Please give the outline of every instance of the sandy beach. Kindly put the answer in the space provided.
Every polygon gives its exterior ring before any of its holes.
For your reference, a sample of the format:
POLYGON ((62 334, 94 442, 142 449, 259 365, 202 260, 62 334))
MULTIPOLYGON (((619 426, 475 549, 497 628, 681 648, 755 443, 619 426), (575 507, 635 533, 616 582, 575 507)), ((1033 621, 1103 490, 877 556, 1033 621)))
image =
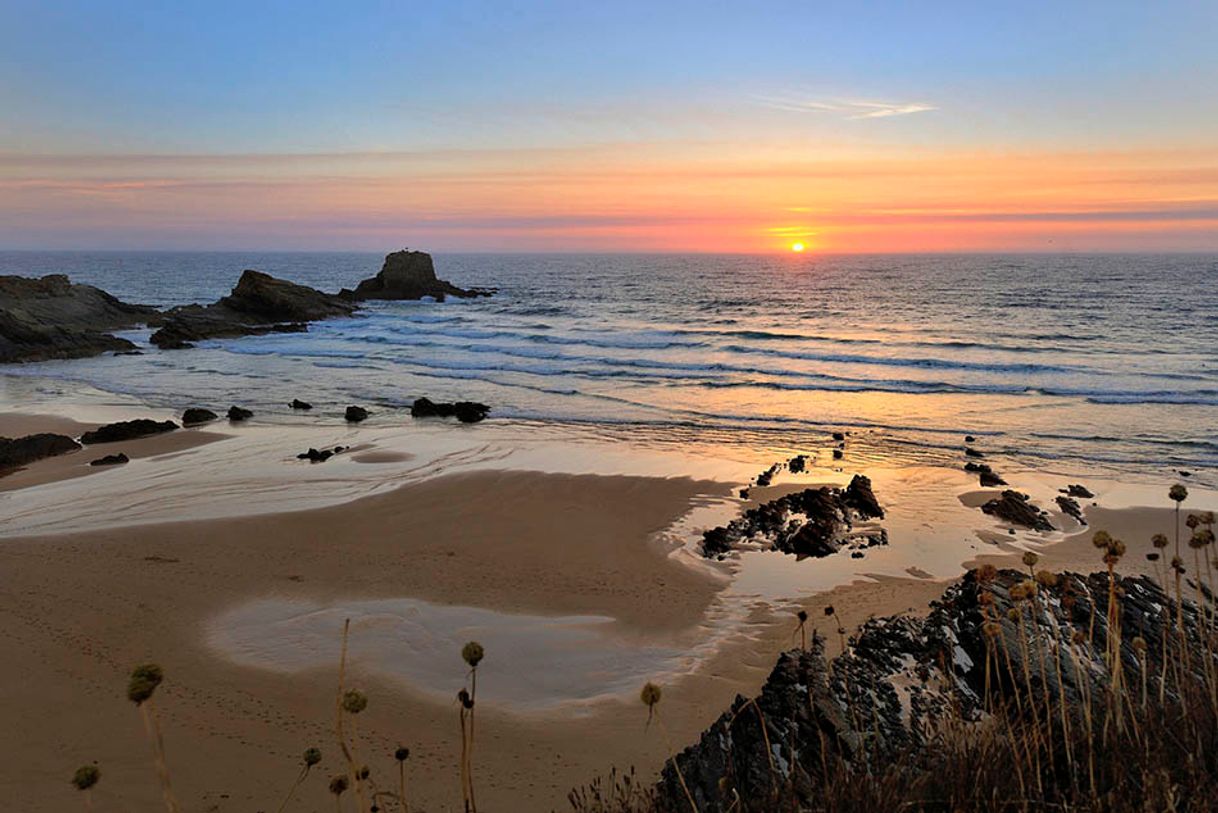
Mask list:
MULTIPOLYGON (((458 648, 468 638, 485 643, 476 763, 480 799, 488 810, 562 810, 567 791, 614 767, 653 777, 670 748, 691 740, 739 694, 755 693, 781 650, 796 642, 794 610, 802 607, 836 651, 836 622, 824 616, 829 604, 849 630, 872 616, 923 612, 947 582, 911 564, 905 575, 819 569, 837 582, 779 600, 741 594, 731 566, 690 560, 673 535, 701 511, 722 511, 739 483, 678 477, 483 469, 432 476, 335 505, 276 512, 12 537, 0 541, 2 640, 0 686, 21 736, 5 741, 1 793, 21 810, 60 810, 76 802, 63 776, 70 766, 97 760, 108 774, 95 799, 99 811, 150 810, 160 798, 137 713, 122 693, 131 666, 151 659, 169 676, 157 700, 176 788, 187 810, 228 811, 274 808, 293 777, 299 752, 315 744, 329 756, 300 791, 298 809, 329 809, 324 779, 337 770, 332 724, 341 621, 352 618, 350 684, 366 690, 371 704, 360 720, 360 755, 381 775, 393 775, 392 749, 408 745, 412 794, 429 810, 459 810, 455 693, 464 679, 458 648), (667 687, 661 710, 671 742, 645 725, 636 687, 649 678, 667 687)), ((1041 548, 1045 567, 1091 569, 1090 530, 1104 528, 1130 539, 1130 566, 1139 568, 1151 533, 1170 529, 1170 510, 1089 509, 1090 529, 1041 548)), ((993 553, 976 559, 1014 566, 1028 536, 1011 537, 966 504, 977 501, 954 474, 878 474, 884 485, 942 483, 944 506, 954 501, 978 529, 959 532, 993 553)), ((205 461, 206 444, 226 435, 192 430, 122 445, 134 461, 148 461, 148 477, 169 481, 205 461)), ((0 479, 12 506, 34 499, 42 488, 87 473, 85 450, 0 479)), ((2 432, 59 431, 76 435, 91 425, 48 416, 8 415, 2 432)), ((367 462, 408 467, 410 455, 369 443, 356 453, 367 462)), ((788 483, 756 490, 744 507, 795 489, 788 483)), ((918 537, 896 511, 893 528, 918 537)))

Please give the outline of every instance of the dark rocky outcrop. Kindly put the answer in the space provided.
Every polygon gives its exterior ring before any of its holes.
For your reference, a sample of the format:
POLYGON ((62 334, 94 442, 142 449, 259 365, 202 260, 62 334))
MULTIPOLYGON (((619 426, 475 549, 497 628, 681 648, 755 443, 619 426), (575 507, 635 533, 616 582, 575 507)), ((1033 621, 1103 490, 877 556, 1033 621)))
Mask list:
MULTIPOLYGON (((1149 697, 1157 697, 1166 638, 1175 645, 1174 603, 1153 580, 1121 577, 1110 595, 1108 574, 1063 574, 1030 598, 1012 597, 1026 588, 1026 572, 992 569, 988 575, 974 570, 944 592, 925 618, 891 617, 867 621, 851 640, 846 653, 830 660, 825 656, 823 640, 814 635, 810 647, 783 652, 756 698, 739 697, 693 744, 667 763, 656 789, 659 811, 689 811, 682 778, 700 812, 713 813, 815 809, 825 766, 842 761, 857 766, 863 778, 870 767, 898 760, 912 770, 932 770, 943 749, 941 731, 950 730, 965 738, 971 725, 985 726, 990 714, 1021 714, 1017 698, 1044 697, 1046 706, 1073 716, 1071 726, 1087 726, 1086 698, 1106 698, 1109 683, 1108 596, 1115 595, 1123 630, 1117 650, 1127 681, 1146 674, 1149 697)), ((1181 614, 1195 664, 1206 658, 1202 620, 1195 606, 1186 601, 1181 614)), ((1102 727, 1107 717, 1097 713, 1091 725, 1102 727)), ((1172 696, 1175 684, 1169 674, 1166 690, 1172 696)))
POLYGON ((755 481, 757 486, 762 488, 770 486, 774 478, 779 472, 781 468, 781 464, 775 463, 756 477, 755 481))
POLYGON ((184 411, 181 419, 183 426, 191 426, 209 422, 217 419, 218 415, 210 410, 203 408, 189 408, 184 411))
POLYGON ((1085 526, 1087 523, 1082 514, 1080 505, 1075 499, 1062 495, 1058 495, 1055 500, 1062 512, 1072 517, 1085 526))
POLYGON ((433 261, 428 252, 403 250, 388 254, 379 273, 375 277, 362 281, 354 291, 344 289, 339 295, 350 300, 416 300, 426 297, 433 297, 439 302, 450 296, 461 298, 492 295, 490 291, 479 289, 462 289, 436 277, 433 261))
POLYGON ((337 446, 332 449, 327 449, 319 450, 314 448, 310 448, 305 452, 297 455, 297 459, 306 460, 315 463, 320 463, 326 461, 335 455, 346 451, 347 447, 341 446, 337 446))
POLYGON ((1003 491, 999 498, 992 499, 980 507, 982 511, 1007 522, 1040 531, 1051 531, 1055 529, 1041 510, 1029 503, 1029 496, 1009 489, 1003 491))
POLYGON ((362 407, 353 405, 347 407, 345 411, 345 418, 348 422, 357 423, 365 420, 370 416, 368 410, 362 407))
POLYGON ((1063 492, 1068 496, 1074 498, 1090 499, 1095 496, 1091 491, 1081 484, 1070 484, 1063 492))
POLYGON ((175 308, 165 313, 163 327, 151 336, 151 342, 164 349, 178 349, 188 347, 199 340, 288 332, 305 332, 308 322, 350 315, 357 307, 347 299, 251 270, 246 270, 230 294, 209 305, 192 305, 175 308))
POLYGON ((982 488, 996 488, 1007 484, 1005 479, 988 469, 979 473, 979 483, 982 488))
POLYGON ((881 528, 856 529, 855 525, 866 520, 883 518, 884 514, 875 497, 869 478, 857 474, 845 489, 825 487, 811 488, 784 496, 749 509, 731 523, 704 532, 702 550, 707 558, 721 558, 734 549, 745 545, 760 546, 802 557, 824 557, 845 549, 857 552, 868 547, 887 544, 887 533, 881 528))
POLYGON ((807 455, 800 454, 794 457, 789 460, 787 465, 789 470, 793 473, 801 473, 805 471, 809 459, 807 455))
POLYGON ((39 433, 15 439, 0 437, 0 470, 21 467, 45 458, 57 456, 77 450, 82 447, 73 439, 64 435, 49 433, 39 433))
POLYGON ((107 455, 90 462, 90 466, 99 467, 121 465, 128 463, 129 459, 126 454, 121 452, 115 454, 107 455))
POLYGON ((234 405, 229 408, 226 414, 227 419, 231 422, 239 422, 247 420, 253 417, 254 413, 248 409, 234 405))
POLYGON ((965 448, 964 453, 967 457, 978 458, 983 458, 984 454, 978 450, 970 447, 965 448))
POLYGON ((161 314, 153 307, 125 303, 93 286, 72 283, 64 275, 48 275, 36 280, 17 276, 0 276, 0 363, 25 362, 86 357, 108 352, 131 351, 136 346, 129 341, 110 335, 107 331, 131 328, 141 324, 156 322, 161 314))
POLYGON ((295 399, 288 405, 295 410, 302 410, 307 411, 313 408, 311 403, 305 402, 299 399, 295 399))
POLYGON ((86 445, 127 441, 173 431, 179 428, 177 424, 172 421, 157 421, 149 419, 134 419, 105 425, 82 435, 79 441, 86 445))
POLYGON ((442 417, 456 417, 461 423, 476 423, 486 418, 490 410, 489 406, 478 402, 462 401, 451 403, 434 402, 425 397, 414 400, 411 409, 411 415, 415 418, 442 417))

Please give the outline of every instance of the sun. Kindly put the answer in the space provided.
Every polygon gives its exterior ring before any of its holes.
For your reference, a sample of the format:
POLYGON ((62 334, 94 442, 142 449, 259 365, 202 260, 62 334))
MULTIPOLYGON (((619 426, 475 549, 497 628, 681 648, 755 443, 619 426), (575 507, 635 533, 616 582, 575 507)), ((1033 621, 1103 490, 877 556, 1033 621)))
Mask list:
POLYGON ((801 253, 805 251, 805 244, 801 242, 796 242, 791 245, 791 251, 797 253, 801 253))

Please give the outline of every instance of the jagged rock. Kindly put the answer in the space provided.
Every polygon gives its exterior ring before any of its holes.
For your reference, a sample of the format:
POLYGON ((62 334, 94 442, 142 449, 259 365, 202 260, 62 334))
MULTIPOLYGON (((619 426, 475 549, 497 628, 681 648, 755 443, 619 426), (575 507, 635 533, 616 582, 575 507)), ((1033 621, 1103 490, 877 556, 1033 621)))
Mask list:
POLYGON ((455 417, 462 423, 474 423, 483 420, 491 410, 489 406, 477 402, 463 401, 452 403, 440 403, 432 401, 425 397, 414 400, 411 409, 411 415, 415 418, 440 417, 455 417))
POLYGON ((835 432, 831 434, 833 440, 839 442, 843 442, 845 439, 845 434, 841 432, 835 432))
POLYGON ((253 417, 254 413, 250 410, 238 406, 232 405, 227 412, 227 419, 232 422, 239 422, 247 420, 253 417))
POLYGON ((357 308, 347 299, 251 270, 246 270, 230 294, 209 305, 192 305, 175 308, 165 313, 163 327, 151 336, 152 342, 163 349, 178 349, 188 347, 199 340, 288 332, 305 332, 308 322, 349 315, 357 308))
POLYGON ((966 435, 964 439, 966 443, 971 443, 969 444, 976 442, 976 438, 974 436, 970 435, 966 435))
POLYGON ((347 450, 347 447, 341 446, 337 446, 332 449, 328 449, 318 450, 314 448, 310 448, 304 453, 298 454, 296 458, 316 463, 325 462, 333 456, 347 450))
POLYGON ((179 428, 177 424, 172 421, 157 421, 150 419, 134 419, 105 425, 82 435, 79 441, 86 445, 127 441, 173 431, 179 428))
POLYGON ((780 464, 774 464, 756 477, 756 485, 759 487, 767 487, 771 485, 773 479, 780 470, 780 464))
POLYGON ((479 289, 462 289, 436 277, 432 258, 427 252, 403 250, 388 254, 379 273, 375 277, 361 281, 354 291, 344 289, 339 296, 353 300, 415 300, 430 296, 441 302, 448 296, 463 298, 492 295, 490 291, 479 289))
POLYGON ((349 422, 357 423, 363 421, 368 418, 369 412, 365 408, 358 406, 348 406, 345 411, 345 419, 349 422))
POLYGON ((808 456, 802 454, 792 458, 788 462, 788 469, 793 473, 800 473, 805 471, 808 460, 808 456))
POLYGON ((96 467, 122 465, 129 462, 128 456, 124 453, 118 453, 101 457, 90 462, 90 466, 96 467))
POLYGON ((997 517, 1005 521, 1040 531, 1051 531, 1055 529, 1043 513, 1030 504, 1028 495, 1007 489, 1003 491, 1000 497, 987 502, 980 507, 983 512, 997 517))
MULTIPOLYGON (((1089 716, 1087 699, 1108 696, 1109 575, 1062 574, 1052 585, 1040 584, 1033 598, 1012 599, 1012 589, 1029 579, 1024 571, 972 572, 946 590, 923 620, 899 616, 868 620, 851 640, 846 652, 829 662, 821 637, 814 635, 809 649, 782 653, 759 694, 751 700, 741 696, 691 745, 667 762, 656 788, 660 811, 689 810, 681 778, 702 813, 768 813, 775 810, 815 809, 825 764, 856 763, 864 776, 868 767, 898 758, 911 769, 932 770, 943 746, 938 732, 985 724, 989 714, 1021 714, 1017 698, 1041 697, 1046 707, 1072 716, 1071 726, 1106 725, 1105 714, 1089 716)), ((1162 668, 1165 638, 1177 643, 1174 602, 1156 583, 1144 577, 1118 577, 1111 593, 1119 602, 1122 634, 1117 652, 1126 680, 1145 675, 1148 696, 1157 698, 1162 668)), ((1206 622, 1188 600, 1181 610, 1187 644, 1198 670, 1206 657, 1206 622)), ((1169 673, 1164 690, 1173 696, 1175 683, 1169 673)))
POLYGON ((882 529, 855 530, 855 523, 884 516, 867 478, 857 474, 845 489, 824 487, 812 488, 786 495, 749 509, 727 525, 704 531, 702 553, 709 558, 721 558, 740 544, 765 544, 771 549, 803 557, 824 557, 845 549, 854 551, 887 543, 887 533, 882 529))
POLYGON ((184 411, 181 419, 183 426, 190 426, 205 423, 216 420, 219 416, 215 413, 205 408, 189 408, 184 411))
POLYGON ((302 401, 299 399, 294 399, 289 406, 295 410, 310 410, 314 407, 310 403, 302 401))
POLYGON ((104 331, 125 329, 160 320, 159 311, 152 307, 125 303, 93 286, 71 283, 65 275, 48 275, 36 280, 17 276, 0 276, 0 363, 9 363, 87 357, 106 352, 132 351, 136 346, 129 341, 110 335, 104 331))
POLYGON ((834 449, 832 455, 834 459, 839 460, 843 458, 844 454, 843 449, 834 449))
POLYGON ((970 447, 969 448, 965 448, 964 453, 967 457, 980 458, 984 457, 983 453, 970 447))
POLYGON ((979 477, 980 486, 984 488, 992 488, 1002 486, 1007 484, 1005 480, 988 468, 980 472, 979 477))
POLYGON ((1068 497, 1077 498, 1090 499, 1095 496, 1091 491, 1081 484, 1070 484, 1065 491, 1068 497))
POLYGON ((1082 514, 1080 504, 1074 499, 1063 495, 1059 495, 1054 499, 1063 513, 1070 515, 1083 525, 1087 524, 1082 514))
POLYGON ((38 433, 15 439, 0 437, 0 470, 9 469, 24 466, 42 459, 60 455, 80 449, 80 445, 72 438, 62 435, 50 433, 38 433))

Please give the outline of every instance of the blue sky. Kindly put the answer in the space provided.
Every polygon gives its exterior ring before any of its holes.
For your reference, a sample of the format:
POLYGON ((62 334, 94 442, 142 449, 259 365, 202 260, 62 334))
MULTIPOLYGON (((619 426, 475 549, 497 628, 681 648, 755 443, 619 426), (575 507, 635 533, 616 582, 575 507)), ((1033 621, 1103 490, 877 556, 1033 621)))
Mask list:
POLYGON ((201 156, 528 150, 543 164, 549 151, 615 146, 677 149, 712 144, 822 155, 871 150, 877 155, 933 152, 1197 150, 1218 142, 1218 2, 844 3, 314 3, 0 2, 0 178, 30 178, 40 155, 201 156))

